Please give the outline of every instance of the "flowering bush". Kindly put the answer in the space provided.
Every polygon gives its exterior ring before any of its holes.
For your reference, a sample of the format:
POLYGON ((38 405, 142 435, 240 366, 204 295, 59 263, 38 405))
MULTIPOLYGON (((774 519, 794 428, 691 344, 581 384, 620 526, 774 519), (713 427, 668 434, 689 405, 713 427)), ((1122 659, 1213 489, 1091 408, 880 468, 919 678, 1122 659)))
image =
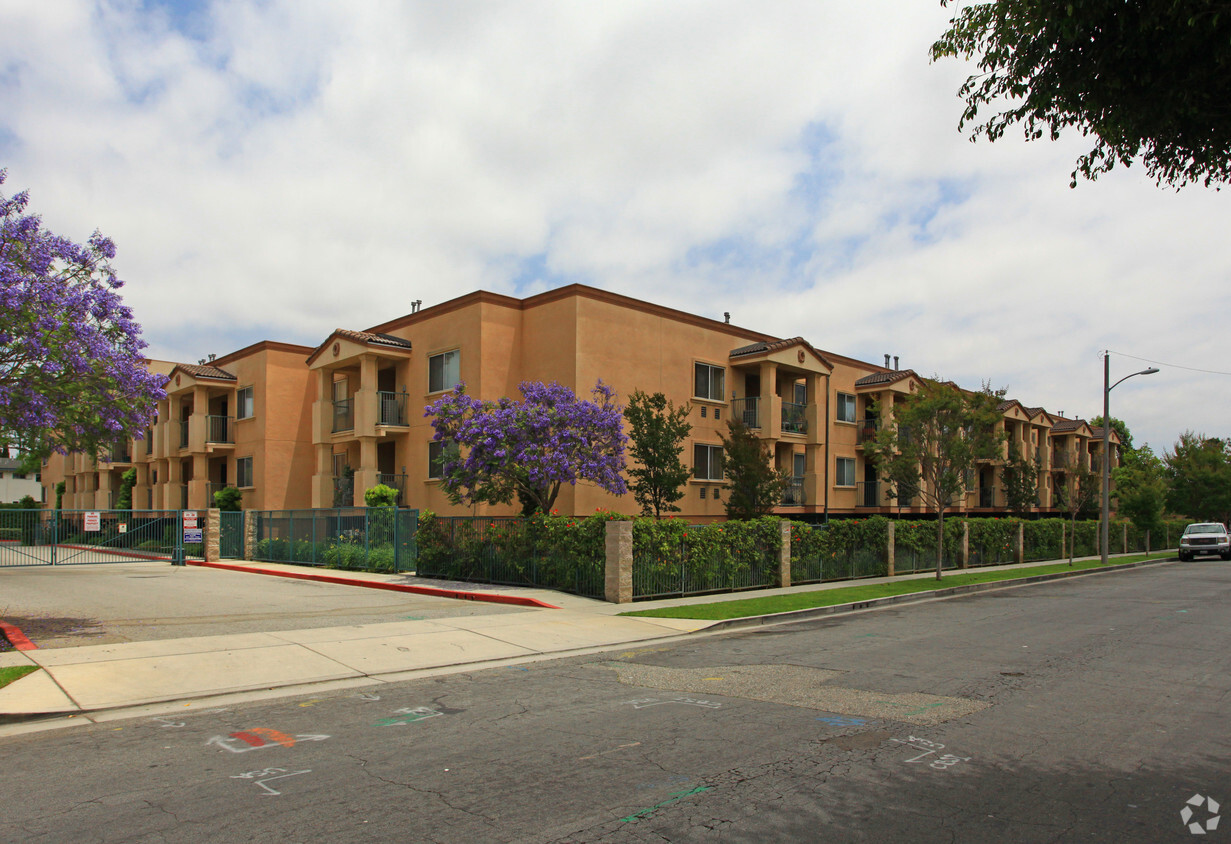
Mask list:
POLYGON ((834 520, 824 525, 792 524, 791 571, 792 583, 801 583, 874 576, 884 576, 887 572, 887 533, 889 520, 881 515, 863 519, 834 520))

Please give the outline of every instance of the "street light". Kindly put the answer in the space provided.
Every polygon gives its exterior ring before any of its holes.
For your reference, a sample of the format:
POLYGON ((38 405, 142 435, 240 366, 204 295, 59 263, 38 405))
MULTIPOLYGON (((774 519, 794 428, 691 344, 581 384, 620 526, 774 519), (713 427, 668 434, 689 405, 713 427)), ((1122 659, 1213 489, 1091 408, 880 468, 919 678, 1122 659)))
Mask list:
POLYGON ((1102 434, 1102 478, 1101 483, 1102 505, 1100 532, 1100 542, 1101 562, 1104 566, 1108 564, 1109 548, 1109 523, 1110 517, 1109 496, 1110 474, 1109 434, 1110 430, 1109 395, 1113 388, 1129 378, 1139 375, 1150 375, 1159 372, 1158 368, 1152 367, 1123 377, 1113 384, 1109 384, 1109 361, 1110 353, 1104 353, 1104 400, 1102 434))

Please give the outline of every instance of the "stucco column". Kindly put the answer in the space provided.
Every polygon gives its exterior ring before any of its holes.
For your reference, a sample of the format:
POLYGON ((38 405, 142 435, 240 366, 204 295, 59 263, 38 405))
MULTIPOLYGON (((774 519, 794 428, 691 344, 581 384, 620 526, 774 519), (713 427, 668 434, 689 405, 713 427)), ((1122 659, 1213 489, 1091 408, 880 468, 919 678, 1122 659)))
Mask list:
POLYGON ((780 546, 778 583, 779 587, 789 587, 791 583, 792 526, 790 521, 784 519, 780 524, 780 546))
POLYGON ((887 522, 887 545, 886 549, 887 559, 887 575, 891 577, 895 576, 895 522, 891 520, 887 522))
POLYGON ((605 542, 606 559, 605 570, 605 601, 617 603, 627 603, 632 601, 633 522, 629 521, 608 521, 606 525, 605 542))
POLYGON ((962 525, 963 527, 959 561, 959 567, 963 569, 969 568, 970 551, 969 542, 969 524, 968 520, 962 519, 962 525))
POLYGON ((1014 547, 1014 563, 1021 564, 1024 560, 1024 523, 1018 522, 1014 547))
POLYGON ((220 560, 220 510, 216 508, 210 508, 205 511, 205 520, 203 532, 204 547, 203 551, 205 562, 216 562, 220 560))

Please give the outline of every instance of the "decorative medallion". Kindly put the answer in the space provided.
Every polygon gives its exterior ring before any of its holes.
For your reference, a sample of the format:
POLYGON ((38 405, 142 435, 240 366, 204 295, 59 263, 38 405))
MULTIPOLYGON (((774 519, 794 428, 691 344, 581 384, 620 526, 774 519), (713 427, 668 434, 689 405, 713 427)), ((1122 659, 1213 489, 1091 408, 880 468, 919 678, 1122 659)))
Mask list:
POLYGON ((334 342, 332 349, 333 356, 338 357, 340 350, 340 346, 338 342, 334 342))

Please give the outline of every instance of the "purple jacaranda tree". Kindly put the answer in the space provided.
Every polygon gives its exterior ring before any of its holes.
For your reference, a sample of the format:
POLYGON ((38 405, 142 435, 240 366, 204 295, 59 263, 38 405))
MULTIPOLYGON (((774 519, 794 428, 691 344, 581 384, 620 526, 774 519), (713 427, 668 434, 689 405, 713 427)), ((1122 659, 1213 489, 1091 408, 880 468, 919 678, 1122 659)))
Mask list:
POLYGON ((443 488, 454 503, 509 503, 517 495, 525 514, 550 511, 562 484, 589 481, 618 496, 628 491, 624 478, 626 437, 622 428, 622 407, 615 402, 615 393, 600 380, 592 392, 593 401, 579 399, 573 391, 557 383, 521 382, 522 402, 506 397, 496 401, 482 401, 467 395, 463 383, 424 409, 436 431, 435 440, 445 445, 440 475, 443 488))
MULTIPOLYGON (((93 453, 125 439, 142 436, 163 393, 164 377, 147 371, 139 325, 117 291, 122 285, 110 263, 116 253, 113 242, 96 231, 83 246, 44 229, 40 216, 27 214, 28 194, 22 191, 8 199, 0 192, 0 436, 32 456, 44 456, 54 450, 93 453)), ((7 173, 0 169, 0 185, 7 173)))

